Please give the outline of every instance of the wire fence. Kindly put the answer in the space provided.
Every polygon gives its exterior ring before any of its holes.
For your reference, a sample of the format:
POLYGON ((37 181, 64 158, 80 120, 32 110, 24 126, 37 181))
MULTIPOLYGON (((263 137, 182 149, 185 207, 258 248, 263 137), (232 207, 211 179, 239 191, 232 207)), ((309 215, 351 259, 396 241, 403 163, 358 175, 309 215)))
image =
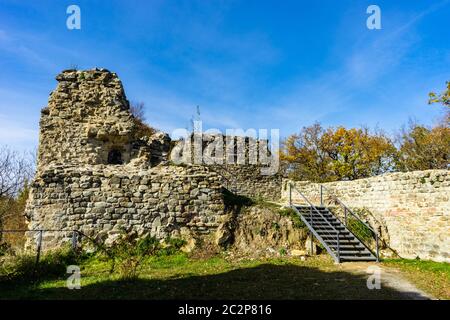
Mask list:
POLYGON ((0 230, 0 245, 4 244, 9 245, 12 249, 17 251, 24 250, 25 242, 26 242, 26 246, 25 250, 30 251, 35 250, 36 260, 36 264, 38 264, 44 247, 45 241, 54 239, 54 233, 63 233, 63 238, 67 238, 70 242, 71 250, 76 250, 80 242, 82 237, 85 236, 83 233, 77 230, 46 229, 31 230, 19 229, 11 229, 9 230, 0 230), (15 238, 10 235, 16 235, 18 234, 22 234, 22 237, 15 237, 18 238, 25 238, 26 241, 19 241, 19 245, 15 245, 10 243, 9 238, 15 238), (31 233, 33 235, 28 235, 31 233))

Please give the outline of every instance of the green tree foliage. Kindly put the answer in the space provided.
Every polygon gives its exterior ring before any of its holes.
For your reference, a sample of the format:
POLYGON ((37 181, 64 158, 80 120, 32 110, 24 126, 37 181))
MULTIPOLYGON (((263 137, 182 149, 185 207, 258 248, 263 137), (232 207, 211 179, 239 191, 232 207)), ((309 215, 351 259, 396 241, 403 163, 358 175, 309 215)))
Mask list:
POLYGON ((441 94, 437 94, 433 92, 432 91, 429 95, 429 104, 438 103, 440 103, 445 106, 450 108, 450 82, 449 80, 446 84, 447 86, 446 90, 441 94))
POLYGON ((429 95, 429 104, 433 104, 437 103, 442 104, 445 108, 446 106, 446 112, 444 120, 444 125, 448 126, 450 123, 450 81, 446 82, 447 87, 446 89, 443 93, 439 94, 432 92, 429 95))
POLYGON ((342 180, 350 180, 372 176, 392 170, 396 151, 395 147, 389 138, 380 132, 372 133, 366 128, 356 128, 348 129, 341 127, 325 129, 317 123, 309 127, 304 127, 299 134, 290 136, 285 142, 282 150, 281 157, 287 164, 287 171, 292 178, 320 182, 342 180))
POLYGON ((403 130, 399 138, 399 150, 397 162, 397 169, 401 171, 426 170, 429 169, 445 169, 449 168, 450 152, 450 127, 444 123, 431 128, 416 124, 410 124, 408 129, 403 130))

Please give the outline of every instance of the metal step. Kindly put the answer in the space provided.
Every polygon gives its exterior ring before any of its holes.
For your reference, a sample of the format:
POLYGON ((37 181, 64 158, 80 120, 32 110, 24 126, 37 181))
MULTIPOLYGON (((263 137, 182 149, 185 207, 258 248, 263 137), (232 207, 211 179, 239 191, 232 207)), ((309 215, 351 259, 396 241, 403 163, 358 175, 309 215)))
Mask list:
POLYGON ((342 257, 343 256, 351 256, 368 257, 372 257, 373 255, 369 252, 367 253, 363 251, 347 250, 341 250, 339 251, 342 257))
POLYGON ((363 253, 372 254, 366 247, 362 246, 345 246, 343 249, 342 247, 340 251, 346 251, 343 253, 344 255, 348 252, 354 251, 359 253, 363 253))
POLYGON ((343 262, 362 261, 368 261, 366 262, 372 261, 376 261, 377 259, 372 254, 370 257, 366 257, 350 256, 342 256, 341 254, 340 259, 340 261, 343 262))
MULTIPOLYGON (((320 219, 331 220, 329 219, 338 221, 341 221, 334 216, 318 215, 313 215, 312 218, 314 220, 320 219)), ((311 219, 311 215, 307 214, 304 214, 305 219, 309 220, 311 219)))
MULTIPOLYGON (((361 247, 353 245, 339 245, 340 251, 351 250, 363 250, 367 249, 365 247, 361 247)), ((334 245, 330 245, 329 247, 333 249, 335 249, 338 247, 334 245)))
MULTIPOLYGON (((321 234, 319 233, 321 236, 325 241, 332 240, 336 240, 337 238, 335 234, 325 233, 326 234, 321 234)), ((340 241, 344 241, 348 240, 353 241, 357 239, 353 236, 349 235, 339 235, 339 239, 340 241)))
POLYGON ((331 226, 318 225, 313 227, 317 230, 326 230, 324 231, 332 230, 336 229, 337 230, 341 232, 348 232, 346 228, 342 225, 334 227, 335 228, 333 229, 331 228, 329 227, 331 226))

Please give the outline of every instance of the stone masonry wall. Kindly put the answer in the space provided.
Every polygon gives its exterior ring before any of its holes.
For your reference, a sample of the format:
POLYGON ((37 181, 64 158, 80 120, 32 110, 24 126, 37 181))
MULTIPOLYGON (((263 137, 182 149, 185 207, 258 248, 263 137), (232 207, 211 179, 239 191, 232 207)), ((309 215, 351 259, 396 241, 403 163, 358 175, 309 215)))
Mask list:
POLYGON ((42 109, 41 113, 38 158, 38 168, 51 164, 61 164, 84 165, 108 164, 112 162, 125 164, 140 158, 154 162, 160 162, 170 146, 170 138, 165 134, 161 132, 149 137, 139 137, 139 127, 132 113, 121 82, 117 75, 105 69, 81 70, 65 70, 56 77, 58 83, 57 88, 50 94, 48 106, 42 109))
MULTIPOLYGON (((220 177, 201 167, 186 168, 173 166, 162 166, 145 170, 124 166, 110 166, 99 165, 75 167, 59 166, 51 167, 39 173, 32 186, 26 212, 31 222, 30 229, 36 230, 43 229, 78 230, 92 236, 112 241, 123 230, 127 232, 135 231, 139 234, 148 233, 161 239, 168 236, 179 237, 184 233, 206 233, 217 228, 224 213, 224 204, 220 177)), ((44 249, 57 246, 70 240, 71 233, 45 232, 44 249)), ((32 243, 36 239, 29 239, 32 243)))
MULTIPOLYGON (((122 230, 128 232, 135 231, 141 234, 150 234, 160 239, 170 236, 175 237, 190 233, 205 234, 217 229, 226 215, 223 190, 227 177, 206 166, 191 165, 175 166, 169 161, 171 138, 163 132, 150 133, 139 128, 143 127, 132 113, 121 82, 117 75, 105 69, 65 70, 56 77, 58 85, 49 98, 48 106, 42 109, 41 114, 37 172, 31 188, 26 210, 30 230, 67 230, 67 232, 49 231, 44 232, 44 248, 57 247, 71 238, 71 230, 78 230, 109 242, 114 240, 122 230)), ((238 181, 236 190, 240 193, 255 196, 280 197, 281 179, 272 182, 271 177, 260 177, 258 166, 244 166, 235 167, 232 175, 233 181, 238 181)), ((28 245, 33 245, 37 235, 29 232, 28 245)))
POLYGON ((281 196, 282 179, 282 175, 277 173, 273 175, 261 175, 261 167, 257 165, 216 165, 211 166, 211 170, 217 172, 227 180, 224 183, 225 187, 230 190, 242 195, 253 198, 261 198, 272 201, 279 201, 281 196))
POLYGON ((48 106, 41 111, 39 148, 38 155, 39 165, 45 165, 50 163, 95 164, 106 164, 109 150, 113 147, 121 149, 125 162, 129 161, 132 149, 130 144, 135 126, 123 89, 121 82, 115 74, 103 69, 84 71, 66 70, 57 76, 58 86, 51 94, 49 98, 48 106))
POLYGON ((184 164, 200 163, 204 166, 208 166, 211 170, 217 173, 224 178, 224 186, 230 191, 253 198, 263 198, 267 200, 278 201, 281 196, 282 176, 275 167, 271 174, 266 173, 273 163, 267 164, 272 155, 268 146, 268 141, 245 137, 228 136, 219 134, 214 135, 197 133, 196 135, 191 134, 189 138, 190 142, 187 148, 184 140, 178 141, 171 154, 171 160, 174 161, 174 156, 181 159, 184 164), (240 144, 244 147, 240 156, 243 160, 238 161, 237 151, 240 144), (200 152, 197 149, 199 144, 193 146, 197 138, 202 143, 200 152), (216 155, 213 150, 223 147, 221 155, 216 155), (267 157, 265 164, 261 160, 261 152, 267 157), (198 152, 198 162, 195 162, 195 153, 198 152), (234 150, 230 157, 228 153, 229 149, 234 150), (186 152, 190 152, 190 157, 186 158, 186 152), (261 147, 263 151, 259 150, 261 147))
MULTIPOLYGON (((417 258, 450 262, 450 170, 428 170, 404 173, 392 173, 364 179, 326 183, 322 184, 331 192, 324 192, 324 203, 329 203, 331 193, 335 194, 342 202, 352 209, 366 209, 371 213, 373 222, 369 220, 379 231, 382 226, 386 229, 388 234, 383 236, 388 242, 389 247, 396 251, 403 258, 417 258)), ((293 183, 297 188, 316 204, 319 204, 319 184, 303 181, 293 183)), ((289 192, 287 187, 288 179, 283 182, 282 197, 286 203, 289 198, 289 192)), ((304 203, 303 199, 295 192, 292 192, 292 199, 294 203, 304 203)))

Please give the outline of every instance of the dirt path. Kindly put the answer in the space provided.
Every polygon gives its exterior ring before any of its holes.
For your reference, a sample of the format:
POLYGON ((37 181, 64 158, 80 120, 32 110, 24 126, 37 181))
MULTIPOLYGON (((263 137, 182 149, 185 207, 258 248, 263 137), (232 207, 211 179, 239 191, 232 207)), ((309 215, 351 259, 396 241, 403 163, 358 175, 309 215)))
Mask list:
POLYGON ((404 295, 404 298, 410 300, 433 300, 437 299, 425 292, 419 289, 412 283, 403 276, 399 270, 392 268, 373 263, 352 262, 350 263, 343 263, 339 266, 344 270, 356 274, 361 275, 365 275, 366 279, 373 275, 373 268, 371 273, 368 272, 368 268, 372 266, 380 268, 381 288, 385 287, 389 287, 396 290, 404 295))

